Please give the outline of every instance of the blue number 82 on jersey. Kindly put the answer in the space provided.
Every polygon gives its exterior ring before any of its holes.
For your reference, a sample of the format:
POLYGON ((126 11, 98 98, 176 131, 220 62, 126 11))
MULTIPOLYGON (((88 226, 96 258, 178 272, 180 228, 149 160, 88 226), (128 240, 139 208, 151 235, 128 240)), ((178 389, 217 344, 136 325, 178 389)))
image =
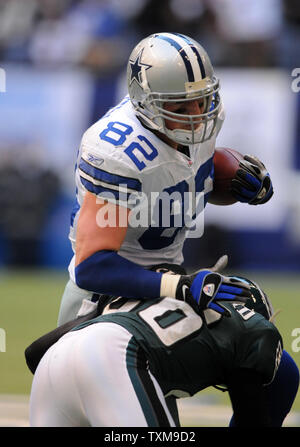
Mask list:
MULTIPOLYGON (((129 144, 124 150, 124 151, 141 172, 146 166, 145 160, 151 161, 158 155, 158 151, 146 137, 142 135, 138 135, 137 137, 139 141, 134 141, 129 144)), ((116 146, 120 146, 124 144, 128 135, 129 135, 133 132, 133 128, 129 125, 121 122, 115 121, 111 121, 103 131, 99 135, 100 139, 108 142, 116 146)))

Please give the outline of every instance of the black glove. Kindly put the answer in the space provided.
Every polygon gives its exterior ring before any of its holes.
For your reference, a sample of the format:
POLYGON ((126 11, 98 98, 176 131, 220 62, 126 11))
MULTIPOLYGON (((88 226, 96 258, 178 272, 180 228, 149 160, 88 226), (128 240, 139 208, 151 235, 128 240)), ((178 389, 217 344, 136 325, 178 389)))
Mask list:
POLYGON ((269 173, 262 162, 257 158, 255 156, 245 155, 243 160, 241 160, 235 177, 232 181, 232 193, 237 200, 241 202, 245 202, 252 205, 264 204, 273 196, 273 188, 269 173))

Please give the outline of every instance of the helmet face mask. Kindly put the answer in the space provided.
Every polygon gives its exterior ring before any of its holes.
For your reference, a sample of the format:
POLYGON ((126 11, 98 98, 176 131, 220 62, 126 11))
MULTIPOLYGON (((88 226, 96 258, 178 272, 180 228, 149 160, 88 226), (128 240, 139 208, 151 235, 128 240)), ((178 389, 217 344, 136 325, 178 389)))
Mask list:
POLYGON ((168 33, 158 33, 150 36, 138 44, 133 51, 129 60, 127 73, 128 79, 128 89, 130 98, 137 115, 145 125, 160 132, 176 143, 186 145, 200 143, 209 139, 214 134, 220 106, 219 85, 218 79, 214 76, 212 67, 205 51, 198 43, 186 36, 168 33), (199 113, 181 113, 180 104, 184 112, 186 104, 196 101, 200 103, 199 113))
POLYGON ((193 144, 200 143, 209 139, 213 135, 220 105, 220 101, 219 94, 216 87, 203 92, 202 90, 194 92, 191 97, 190 93, 180 96, 172 97, 169 95, 166 102, 161 99, 155 101, 155 106, 158 112, 158 116, 161 120, 162 128, 162 133, 166 134, 170 139, 180 144, 193 144), (174 103, 184 107, 186 102, 196 101, 204 105, 198 107, 203 110, 198 114, 190 114, 171 111, 166 108, 167 105, 174 103), (178 123, 180 125, 173 129, 168 128, 168 122, 178 123))

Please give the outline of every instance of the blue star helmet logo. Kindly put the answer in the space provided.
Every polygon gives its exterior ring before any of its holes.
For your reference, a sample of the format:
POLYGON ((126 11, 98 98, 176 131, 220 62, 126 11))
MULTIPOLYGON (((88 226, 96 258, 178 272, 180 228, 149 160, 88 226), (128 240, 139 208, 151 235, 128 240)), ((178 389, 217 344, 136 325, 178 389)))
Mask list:
POLYGON ((134 61, 129 61, 131 69, 131 73, 130 84, 131 85, 134 80, 141 86, 142 80, 142 72, 143 66, 145 70, 147 70, 153 66, 141 62, 142 55, 143 51, 143 49, 142 49, 134 61))

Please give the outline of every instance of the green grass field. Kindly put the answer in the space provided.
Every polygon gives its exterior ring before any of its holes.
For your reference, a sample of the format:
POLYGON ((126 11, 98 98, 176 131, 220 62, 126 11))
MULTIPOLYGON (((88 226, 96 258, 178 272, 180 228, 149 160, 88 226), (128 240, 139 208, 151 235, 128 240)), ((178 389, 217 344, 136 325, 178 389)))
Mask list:
MULTIPOLYGON (((0 394, 23 394, 28 395, 30 391, 32 376, 25 363, 24 350, 33 340, 55 327, 61 298, 67 278, 67 273, 43 270, 39 271, 3 271, 0 275, 0 327, 6 332, 6 352, 0 352, 1 377, 0 384, 0 394)), ((291 354, 300 368, 300 338, 298 342, 292 335, 293 329, 300 328, 300 276, 279 274, 269 275, 256 274, 250 273, 248 277, 255 279, 264 289, 272 300, 275 310, 283 309, 276 319, 276 323, 283 337, 285 349, 291 354), (299 352, 292 352, 293 341, 299 352)), ((203 392, 211 394, 212 399, 216 398, 220 404, 229 403, 227 393, 222 393, 213 389, 203 392)), ((293 411, 300 411, 300 390, 293 407, 293 411)))
POLYGON ((0 388, 0 394, 30 394, 32 376, 25 363, 24 350, 32 341, 52 329, 56 326, 60 300, 67 280, 67 273, 47 271, 5 271, 0 276, 0 327, 4 329, 6 334, 6 352, 0 352, 1 375, 0 388))

